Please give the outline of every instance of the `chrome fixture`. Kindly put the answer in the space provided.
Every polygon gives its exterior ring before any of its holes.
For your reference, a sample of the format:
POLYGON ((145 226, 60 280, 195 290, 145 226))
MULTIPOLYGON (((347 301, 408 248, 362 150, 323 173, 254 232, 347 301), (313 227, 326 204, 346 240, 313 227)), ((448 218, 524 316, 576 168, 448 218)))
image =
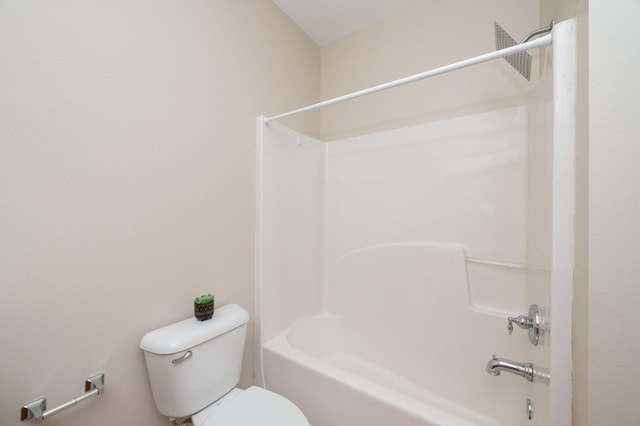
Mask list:
POLYGON ((534 373, 533 365, 530 363, 520 363, 501 358, 497 358, 494 353, 491 360, 487 364, 486 369, 487 373, 493 376, 499 376, 503 370, 504 371, 521 376, 522 377, 529 381, 533 381, 534 373))
MULTIPOLYGON (((554 21, 551 21, 550 25, 530 32, 519 43, 512 37, 498 24, 494 22, 496 49, 499 51, 511 47, 521 45, 528 42, 533 38, 552 31, 554 23, 554 21)), ((504 59, 509 63, 525 78, 530 82, 531 79, 532 55, 526 51, 522 51, 511 55, 505 56, 504 59)))
POLYGON ((528 421, 533 419, 533 403, 531 399, 527 399, 526 402, 526 409, 528 421))
POLYGON ((98 374, 85 380, 85 394, 66 403, 46 411, 46 398, 41 398, 24 405, 21 409, 20 421, 31 420, 35 423, 41 423, 49 417, 64 411, 93 396, 102 394, 104 390, 104 374, 98 374))
POLYGON ((532 363, 520 363, 502 358, 497 358, 494 353, 491 360, 488 361, 486 368, 487 373, 493 376, 499 376, 503 371, 518 375, 531 382, 536 381, 538 382, 549 383, 549 374, 546 372, 535 368, 532 363))
POLYGON ((171 361, 174 365, 186 360, 192 357, 192 351, 187 351, 184 355, 176 359, 174 359, 171 361))
POLYGON ((513 323, 514 323, 523 329, 528 329, 528 333, 529 341, 536 347, 539 341, 542 319, 538 306, 533 304, 529 307, 528 316, 521 315, 517 317, 508 317, 508 332, 510 336, 513 331, 513 323))
POLYGON ((519 44, 525 43, 529 41, 534 37, 547 33, 552 31, 555 21, 551 20, 550 24, 548 26, 544 27, 534 30, 529 33, 521 40, 519 44))

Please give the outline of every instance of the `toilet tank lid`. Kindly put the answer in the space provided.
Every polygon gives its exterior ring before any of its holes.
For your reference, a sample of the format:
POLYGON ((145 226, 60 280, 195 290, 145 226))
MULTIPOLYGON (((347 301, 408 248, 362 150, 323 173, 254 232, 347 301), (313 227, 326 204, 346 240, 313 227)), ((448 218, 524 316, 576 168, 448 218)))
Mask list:
POLYGON ((249 319, 249 313, 237 304, 229 304, 216 309, 213 316, 210 320, 200 321, 193 317, 166 326, 149 332, 142 337, 139 346, 145 351, 161 355, 172 354, 183 351, 223 334, 247 323, 249 319))

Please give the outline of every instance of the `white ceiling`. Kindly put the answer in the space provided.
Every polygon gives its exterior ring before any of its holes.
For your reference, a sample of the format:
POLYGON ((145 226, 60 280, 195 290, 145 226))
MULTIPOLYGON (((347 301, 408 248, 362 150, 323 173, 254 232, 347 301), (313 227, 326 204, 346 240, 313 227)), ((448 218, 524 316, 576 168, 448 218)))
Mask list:
POLYGON ((323 46, 346 36, 375 22, 390 16, 414 4, 426 0, 272 0, 282 10, 319 45, 323 46))

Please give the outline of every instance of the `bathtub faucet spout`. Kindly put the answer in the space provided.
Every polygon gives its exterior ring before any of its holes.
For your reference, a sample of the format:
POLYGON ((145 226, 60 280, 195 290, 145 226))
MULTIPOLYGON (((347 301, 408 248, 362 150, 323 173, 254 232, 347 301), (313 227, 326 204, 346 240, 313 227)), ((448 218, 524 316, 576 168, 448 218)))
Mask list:
POLYGON ((492 359, 487 362, 486 369, 487 373, 493 376, 499 376, 502 371, 504 371, 521 376, 532 383, 534 380, 542 382, 548 383, 549 379, 549 374, 535 368, 532 363, 520 363, 502 358, 497 358, 496 355, 492 355, 492 359))

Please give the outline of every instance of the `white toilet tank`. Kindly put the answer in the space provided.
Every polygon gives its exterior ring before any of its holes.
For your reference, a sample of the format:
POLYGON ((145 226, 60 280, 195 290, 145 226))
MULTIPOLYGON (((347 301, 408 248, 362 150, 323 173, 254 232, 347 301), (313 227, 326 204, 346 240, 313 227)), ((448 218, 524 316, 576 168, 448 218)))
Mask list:
POLYGON ((186 417, 198 412, 218 399, 235 387, 240 377, 247 322, 249 318, 247 311, 234 303, 216 309, 211 320, 199 321, 193 317, 149 332, 140 340, 140 347, 144 352, 148 374, 156 407, 161 414, 170 417, 186 417))

